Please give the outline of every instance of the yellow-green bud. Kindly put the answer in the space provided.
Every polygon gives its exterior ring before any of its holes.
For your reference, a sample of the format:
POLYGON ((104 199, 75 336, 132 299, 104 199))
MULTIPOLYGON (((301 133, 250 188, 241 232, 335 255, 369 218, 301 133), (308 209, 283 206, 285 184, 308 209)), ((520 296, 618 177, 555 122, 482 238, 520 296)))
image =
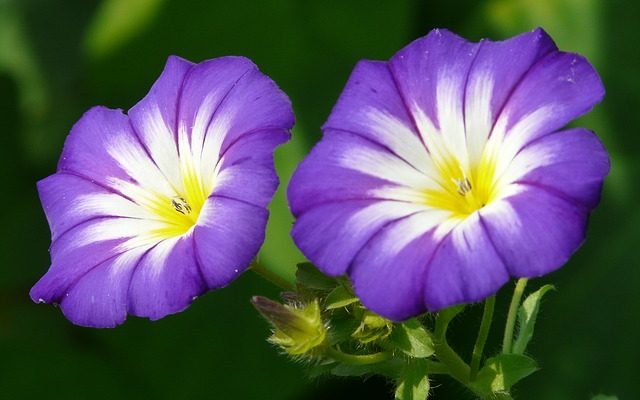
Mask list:
POLYGON ((360 324, 357 329, 353 332, 352 337, 364 344, 366 344, 377 340, 381 340, 387 337, 391 334, 393 327, 392 321, 386 319, 374 313, 364 309, 362 315, 360 324))
POLYGON ((261 314, 273 327, 273 333, 269 341, 279 346, 287 353, 294 356, 311 355, 316 348, 324 343, 327 336, 327 332, 321 317, 321 312, 317 299, 306 304, 296 305, 284 305, 261 296, 252 297, 252 303, 261 314))

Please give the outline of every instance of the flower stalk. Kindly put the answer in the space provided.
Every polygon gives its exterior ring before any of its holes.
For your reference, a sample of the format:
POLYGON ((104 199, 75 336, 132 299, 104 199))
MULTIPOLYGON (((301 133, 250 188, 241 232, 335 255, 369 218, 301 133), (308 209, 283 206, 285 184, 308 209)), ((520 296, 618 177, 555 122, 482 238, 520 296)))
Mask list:
POLYGON ((518 310, 521 300, 524 291, 528 281, 528 278, 520 278, 517 282, 510 305, 505 326, 503 341, 502 352, 506 354, 511 353, 512 344, 515 325, 518 310))
POLYGON ((366 365, 375 364, 389 359, 393 356, 391 352, 380 352, 371 354, 359 355, 345 353, 338 349, 333 347, 327 347, 324 352, 326 356, 336 361, 342 362, 346 364, 355 365, 366 365))
POLYGON ((495 305, 495 296, 491 296, 484 303, 483 315, 477 338, 474 346, 470 368, 470 379, 473 381, 476 377, 479 370, 481 359, 488 336, 492 321, 495 305))
POLYGON ((467 387, 470 382, 470 368, 454 350, 448 345, 446 338, 446 332, 450 322, 461 310, 461 308, 445 309, 437 315, 435 326, 435 338, 434 343, 436 356, 440 362, 446 366, 451 376, 467 387))

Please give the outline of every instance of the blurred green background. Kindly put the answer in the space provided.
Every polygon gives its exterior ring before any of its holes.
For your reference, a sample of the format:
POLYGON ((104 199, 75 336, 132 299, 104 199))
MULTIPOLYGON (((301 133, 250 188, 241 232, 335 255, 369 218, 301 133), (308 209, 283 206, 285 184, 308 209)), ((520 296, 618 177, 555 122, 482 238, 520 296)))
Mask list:
MULTIPOLYGON (((600 206, 593 215, 587 242, 565 268, 530 285, 553 283, 560 289, 546 299, 530 351, 539 361, 543 369, 515 388, 518 400, 587 399, 598 392, 617 394, 621 399, 638 399, 637 370, 640 359, 640 267, 637 256, 640 243, 640 184, 640 132, 640 2, 616 0, 324 1, 288 0, 256 1, 100 0, 0 0, 0 174, 4 199, 0 231, 0 398, 45 398, 137 399, 141 398, 278 399, 390 399, 394 388, 382 380, 308 379, 300 365, 288 361, 264 341, 269 329, 247 302, 251 294, 278 296, 274 287, 248 273, 228 288, 202 297, 185 312, 154 323, 134 317, 115 330, 92 330, 73 326, 54 308, 30 303, 28 289, 48 268, 49 231, 36 194, 35 181, 53 173, 66 133, 86 109, 95 104, 127 109, 143 97, 162 69, 167 56, 173 53, 194 61, 230 54, 249 56, 289 94, 298 117, 293 141, 277 150, 277 166, 284 182, 272 206, 272 216, 261 260, 276 272, 291 277, 295 263, 302 260, 288 236, 292 220, 285 203, 283 190, 292 170, 321 134, 319 130, 358 59, 387 59, 397 50, 435 27, 446 27, 470 39, 501 39, 542 25, 564 50, 586 54, 601 74, 608 92, 603 104, 576 124, 595 129, 611 153, 613 166, 600 206)), ((482 310, 475 305, 452 324, 452 343, 468 356, 482 310)), ((438 379, 433 399, 464 399, 469 396, 445 379, 438 379)), ((497 351, 503 321, 496 319, 488 351, 497 351)), ((511 284, 499 296, 498 313, 504 315, 511 284)))

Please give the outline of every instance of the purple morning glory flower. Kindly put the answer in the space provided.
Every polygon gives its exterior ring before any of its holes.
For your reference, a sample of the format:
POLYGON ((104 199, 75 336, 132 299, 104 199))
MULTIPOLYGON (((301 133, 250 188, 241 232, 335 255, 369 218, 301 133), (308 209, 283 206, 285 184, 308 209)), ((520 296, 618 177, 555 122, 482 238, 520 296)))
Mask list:
POLYGON ((596 135, 582 128, 562 130, 567 123, 590 110, 604 95, 603 85, 593 68, 582 56, 559 51, 549 36, 541 28, 501 42, 471 43, 445 30, 435 30, 399 51, 389 62, 361 61, 356 67, 323 129, 324 137, 297 169, 287 191, 295 221, 292 236, 305 255, 328 275, 348 274, 364 306, 395 321, 456 304, 479 301, 493 294, 512 277, 537 277, 559 268, 583 242, 589 213, 598 203, 603 181, 609 170, 609 157, 596 135))
POLYGON ((267 207, 279 182, 273 166, 273 150, 288 139, 294 119, 289 100, 283 92, 248 59, 241 57, 223 57, 195 64, 177 57, 170 57, 162 74, 145 97, 125 115, 122 111, 99 107, 92 108, 76 123, 66 141, 57 172, 38 183, 39 194, 52 231, 51 268, 29 293, 34 301, 59 304, 65 316, 75 324, 94 327, 113 327, 123 322, 128 314, 155 320, 184 309, 198 296, 210 290, 227 285, 246 269, 263 243, 268 214, 267 207))

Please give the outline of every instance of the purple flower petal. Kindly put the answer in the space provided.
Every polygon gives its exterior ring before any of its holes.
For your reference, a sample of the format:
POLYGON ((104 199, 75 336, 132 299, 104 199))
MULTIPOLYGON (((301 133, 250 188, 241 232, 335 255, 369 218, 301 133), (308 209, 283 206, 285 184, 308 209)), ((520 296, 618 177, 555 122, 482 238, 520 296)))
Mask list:
POLYGON ((260 130, 243 136, 227 148, 219 162, 220 171, 216 178, 216 183, 213 190, 214 194, 239 200, 261 207, 267 207, 274 194, 279 182, 278 177, 273 167, 273 153, 276 147, 290 138, 288 131, 260 130))
POLYGON ((424 155, 425 150, 411 116, 408 113, 389 69, 385 62, 360 61, 354 69, 344 90, 323 129, 327 131, 341 131, 360 136, 364 139, 372 141, 387 149, 418 170, 424 170, 428 168, 425 164, 429 161, 424 155))
POLYGON ((219 196, 214 194, 207 201, 202 211, 198 225, 194 228, 193 237, 197 260, 204 279, 209 289, 219 288, 227 285, 248 268, 249 264, 257 254, 264 240, 268 212, 265 208, 238 200, 219 196))
POLYGON ((75 324, 83 326, 101 328, 114 327, 122 323, 126 319, 127 311, 129 282, 133 272, 148 248, 138 248, 131 251, 123 253, 107 260, 89 270, 80 280, 74 283, 60 303, 61 310, 67 318, 75 324))
POLYGON ((349 200, 360 200, 394 198, 382 190, 386 188, 399 188, 412 186, 427 187, 431 185, 431 180, 422 172, 417 170, 405 161, 377 143, 360 136, 348 132, 327 130, 323 139, 300 165, 292 177, 288 191, 290 207, 295 216, 311 208, 328 203, 349 200))
POLYGON ((585 129, 576 128, 570 130, 553 133, 532 142, 518 153, 511 164, 509 169, 501 179, 505 181, 532 185, 536 187, 546 188, 564 195, 590 208, 595 207, 599 201, 603 180, 608 174, 610 167, 609 158, 602 144, 595 134, 585 129))
POLYGON ((60 303, 72 286, 81 279, 92 269, 109 259, 124 253, 129 249, 124 245, 128 240, 140 234, 145 229, 145 224, 141 224, 140 220, 127 218, 102 217, 86 221, 68 230, 53 241, 50 249, 52 264, 49 270, 36 284, 31 290, 30 295, 34 302, 60 303))
POLYGON ((494 293, 512 276, 538 276, 561 266, 582 242, 589 212, 597 204, 603 180, 609 169, 608 155, 594 135, 584 130, 557 131, 574 118, 584 113, 600 101, 604 92, 598 75, 583 57, 558 51, 550 37, 541 28, 501 42, 471 43, 445 30, 435 30, 400 50, 388 63, 367 61, 359 62, 324 128, 324 137, 295 171, 287 193, 296 220, 292 234, 295 242, 312 262, 329 275, 349 274, 364 305, 386 317, 397 320, 457 304, 481 300, 494 293), (416 223, 430 214, 439 218, 416 223))
POLYGON ((544 57, 557 49, 551 38, 542 29, 538 28, 532 32, 527 32, 504 41, 498 41, 482 40, 478 51, 468 75, 465 94, 465 125, 470 159, 478 163, 482 155, 483 147, 496 121, 513 92, 533 66, 544 57))
POLYGON ((436 233, 434 226, 438 225, 446 219, 446 215, 433 210, 419 212, 386 224, 376 234, 361 250, 355 259, 349 272, 353 282, 354 290, 365 306, 393 320, 402 320, 426 311, 423 295, 425 283, 424 279, 428 264, 438 246, 443 235, 442 231, 436 233))
MULTIPOLYGON (((434 122, 434 126, 443 127, 451 122, 458 125, 464 124, 462 110, 465 87, 470 68, 476 56, 479 44, 469 42, 447 30, 437 29, 432 31, 426 36, 416 40, 393 56, 389 62, 389 66, 394 77, 401 95, 410 112, 415 116, 415 112, 419 110, 434 122), (445 111, 455 113, 457 118, 444 118, 445 107, 439 107, 439 100, 451 102, 445 111), (444 79, 448 81, 446 91, 438 87, 439 82, 444 79)), ((465 135, 463 129, 459 134, 465 135)))
POLYGON ((193 235, 184 235, 186 236, 164 240, 153 247, 143 256, 132 274, 128 290, 128 313, 141 317, 145 317, 155 320, 162 318, 167 315, 183 311, 198 296, 206 292, 207 288, 203 280, 194 252, 193 235))
POLYGON ((170 57, 161 76, 144 99, 130 110, 130 118, 118 110, 96 107, 87 112, 74 127, 66 142, 57 173, 39 182, 38 188, 52 232, 51 267, 29 293, 36 302, 60 303, 65 316, 76 324, 97 327, 112 327, 123 322, 127 313, 155 320, 184 309, 199 295, 229 283, 247 268, 263 242, 268 213, 266 208, 278 185, 273 163, 274 148, 288 139, 293 117, 289 101, 271 80, 259 72, 254 64, 242 57, 229 57, 193 64, 177 57, 170 57))
POLYGON ((94 107, 85 113, 72 129, 66 141, 58 166, 59 171, 79 176, 115 191, 119 192, 120 188, 116 181, 139 184, 153 190, 164 191, 169 190, 167 181, 151 159, 139 141, 134 132, 127 116, 119 110, 112 110, 102 107, 94 107))
POLYGON ((352 200, 343 202, 323 204, 315 207, 298 216, 292 231, 292 236, 296 244, 311 261, 329 275, 336 276, 346 273, 349 266, 353 259, 373 235, 388 223, 424 210, 423 206, 403 202, 371 200, 352 200))
POLYGON ((506 159, 530 142, 537 138, 560 129, 572 120, 591 110, 604 97, 604 88, 597 73, 587 60, 580 55, 560 52, 552 52, 537 62, 529 71, 515 89, 505 105, 492 133, 499 137, 504 136, 504 158, 506 159))
POLYGON ((511 275, 515 277, 534 277, 546 274, 562 266, 584 241, 588 216, 588 211, 585 207, 546 189, 524 185, 520 188, 522 192, 491 205, 480 212, 484 224, 498 251, 504 260, 511 275))
POLYGON ((429 310, 434 311, 456 304, 479 301, 495 293, 509 278, 509 274, 505 265, 481 223, 478 213, 474 213, 458 225, 443 239, 430 262, 427 273, 424 277, 424 300, 429 310))
POLYGON ((172 184, 178 185, 180 181, 179 169, 175 168, 179 161, 177 142, 177 113, 184 79, 194 64, 179 57, 170 56, 161 75, 144 98, 128 111, 129 116, 133 127, 139 139, 164 175, 172 184))
POLYGON ((502 41, 481 40, 478 51, 469 73, 465 96, 465 115, 467 124, 477 122, 469 116, 469 111, 483 113, 480 109, 469 110, 478 106, 474 101, 477 96, 482 96, 482 91, 485 81, 489 77, 499 77, 499 85, 497 81, 492 87, 490 113, 492 122, 495 122, 506 102, 510 97, 513 91, 532 67, 546 55, 558 50, 550 37, 541 28, 502 41))
POLYGON ((78 176, 64 173, 59 173, 48 177, 38 182, 38 189, 41 201, 50 226, 53 241, 57 240, 60 235, 77 225, 90 219, 113 216, 118 217, 144 218, 149 215, 140 207, 130 200, 104 187, 78 176))

